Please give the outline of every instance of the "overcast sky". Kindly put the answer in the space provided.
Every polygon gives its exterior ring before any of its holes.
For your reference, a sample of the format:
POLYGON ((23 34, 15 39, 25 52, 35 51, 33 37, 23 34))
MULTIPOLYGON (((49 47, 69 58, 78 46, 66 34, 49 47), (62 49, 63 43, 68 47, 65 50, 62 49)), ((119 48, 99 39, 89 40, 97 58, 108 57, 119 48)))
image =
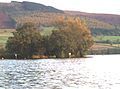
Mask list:
MULTIPOLYGON (((102 13, 115 14, 119 14, 120 16, 120 0, 14 0, 17 1, 28 1, 40 3, 46 5, 52 6, 62 10, 72 10, 85 12, 96 13, 102 13)), ((11 2, 11 0, 0 0, 0 2, 11 2)))

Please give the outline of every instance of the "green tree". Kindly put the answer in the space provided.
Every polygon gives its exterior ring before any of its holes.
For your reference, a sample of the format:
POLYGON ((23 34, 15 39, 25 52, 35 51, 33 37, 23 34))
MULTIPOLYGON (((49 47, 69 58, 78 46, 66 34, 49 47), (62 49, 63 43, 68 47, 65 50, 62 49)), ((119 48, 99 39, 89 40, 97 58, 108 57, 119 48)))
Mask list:
POLYGON ((6 49, 7 53, 12 55, 17 54, 23 58, 31 58, 32 56, 32 55, 36 54, 40 54, 44 53, 44 50, 42 42, 43 41, 39 31, 35 28, 34 24, 31 23, 27 23, 21 26, 16 29, 16 32, 13 33, 13 37, 9 37, 9 38, 7 42, 6 49))

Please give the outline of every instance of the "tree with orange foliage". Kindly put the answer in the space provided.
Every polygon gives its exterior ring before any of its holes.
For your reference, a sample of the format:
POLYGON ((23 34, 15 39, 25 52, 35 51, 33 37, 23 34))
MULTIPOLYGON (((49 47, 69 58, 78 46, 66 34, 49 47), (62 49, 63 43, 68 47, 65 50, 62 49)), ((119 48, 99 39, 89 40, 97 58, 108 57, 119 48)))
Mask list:
POLYGON ((85 23, 78 18, 68 17, 61 17, 57 18, 54 24, 54 26, 58 28, 60 30, 53 31, 50 37, 51 50, 50 50, 52 54, 56 55, 56 57, 63 57, 61 58, 69 57, 69 53, 71 53, 73 57, 83 57, 89 48, 93 45, 93 41, 90 31, 85 24, 85 23))

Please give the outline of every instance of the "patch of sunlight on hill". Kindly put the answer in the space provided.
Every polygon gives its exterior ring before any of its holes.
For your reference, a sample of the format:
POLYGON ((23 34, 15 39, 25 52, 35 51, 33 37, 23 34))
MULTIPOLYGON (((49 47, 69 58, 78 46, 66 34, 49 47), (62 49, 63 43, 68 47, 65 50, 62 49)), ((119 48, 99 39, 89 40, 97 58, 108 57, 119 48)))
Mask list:
POLYGON ((9 37, 13 36, 12 32, 16 31, 13 29, 0 29, 0 46, 4 46, 6 43, 9 37))
POLYGON ((51 34, 53 30, 58 30, 53 27, 44 27, 42 31, 41 29, 41 35, 43 35, 47 36, 51 34))

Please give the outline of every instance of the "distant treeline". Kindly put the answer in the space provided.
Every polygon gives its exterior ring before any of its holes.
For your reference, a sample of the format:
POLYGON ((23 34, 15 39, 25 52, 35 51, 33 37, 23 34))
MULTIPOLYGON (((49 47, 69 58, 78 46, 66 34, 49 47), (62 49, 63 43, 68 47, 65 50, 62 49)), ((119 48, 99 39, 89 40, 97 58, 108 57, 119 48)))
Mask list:
MULTIPOLYGON (((51 26, 55 19, 56 18, 60 16, 66 16, 64 17, 70 16, 69 14, 59 13, 47 13, 39 12, 41 13, 37 12, 27 12, 29 13, 25 12, 27 13, 21 14, 15 13, 11 15, 14 19, 16 23, 16 26, 20 24, 23 24, 29 22, 33 22, 39 27, 40 25, 45 26, 51 26)), ((120 35, 120 29, 119 25, 117 25, 106 23, 105 22, 90 18, 86 17, 79 17, 80 19, 84 21, 91 31, 92 33, 92 35, 101 35, 108 36, 108 35, 112 36, 116 36, 120 35)), ((70 17, 78 18, 78 16, 72 16, 70 17)))
POLYGON ((113 54, 120 54, 120 47, 115 47, 117 48, 109 48, 96 50, 92 50, 92 49, 88 51, 88 54, 91 55, 100 55, 113 54))
POLYGON ((91 32, 93 36, 120 36, 120 29, 105 29, 95 28, 91 28, 91 32))

